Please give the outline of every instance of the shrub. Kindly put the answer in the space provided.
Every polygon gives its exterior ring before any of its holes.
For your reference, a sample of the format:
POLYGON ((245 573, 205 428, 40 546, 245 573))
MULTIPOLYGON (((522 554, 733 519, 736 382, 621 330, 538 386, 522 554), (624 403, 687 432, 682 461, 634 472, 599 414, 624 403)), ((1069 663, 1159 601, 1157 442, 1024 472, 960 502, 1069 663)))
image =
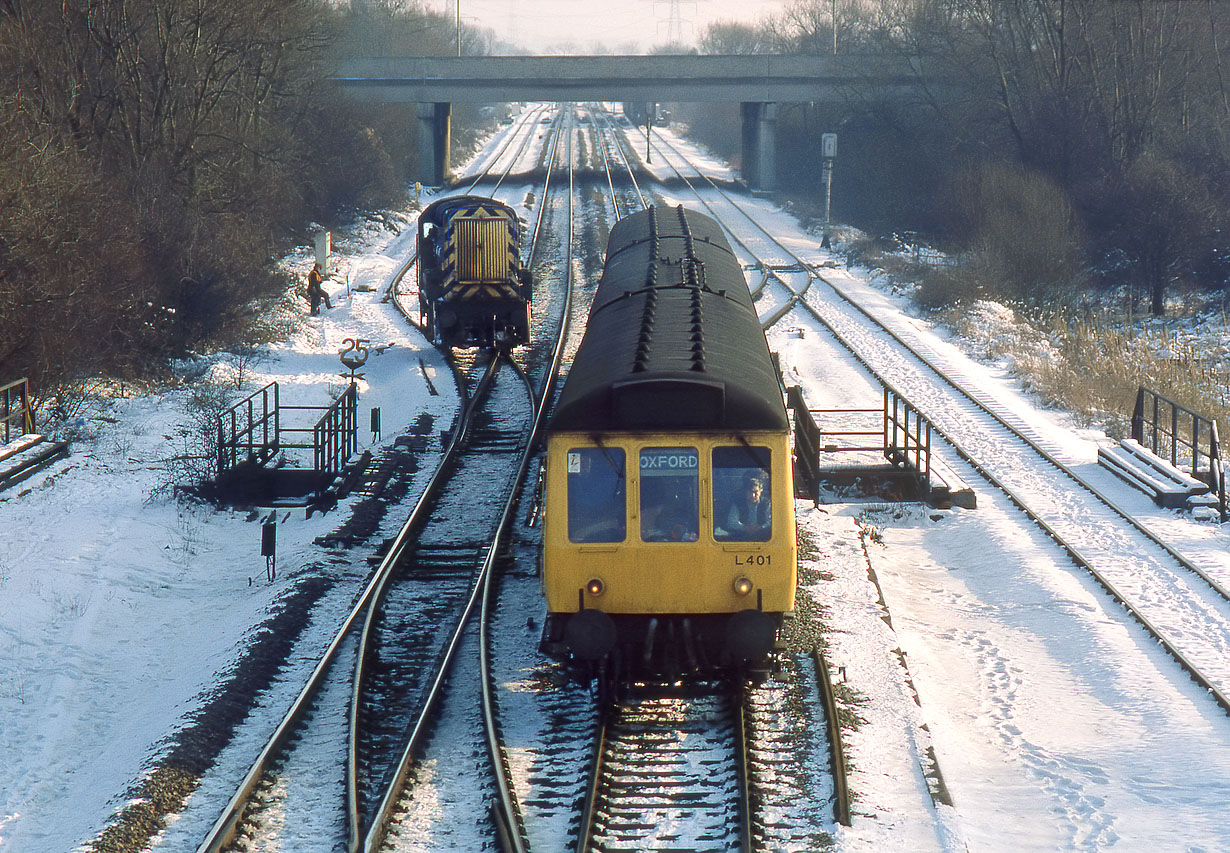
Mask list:
POLYGON ((1046 176, 1016 166, 997 164, 979 164, 955 175, 945 207, 957 242, 965 250, 967 270, 956 277, 973 275, 980 286, 954 287, 954 293, 1039 303, 1068 300, 1085 285, 1081 233, 1065 193, 1046 176))
POLYGON ((914 295, 915 302, 924 309, 932 311, 955 305, 967 305, 988 297, 986 286, 983 282, 982 272, 971 265, 956 265, 929 269, 920 277, 919 286, 914 295))

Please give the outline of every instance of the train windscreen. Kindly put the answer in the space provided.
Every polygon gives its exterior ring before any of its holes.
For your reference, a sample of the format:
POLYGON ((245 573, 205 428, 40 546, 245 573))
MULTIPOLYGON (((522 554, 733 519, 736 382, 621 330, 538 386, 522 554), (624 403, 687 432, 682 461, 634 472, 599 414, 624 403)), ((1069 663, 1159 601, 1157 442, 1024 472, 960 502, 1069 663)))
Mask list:
POLYGON ((720 541, 768 541, 772 532, 772 513, 770 493, 770 448, 743 445, 713 448, 713 504, 714 538, 720 541))
POLYGON ((626 483, 624 450, 617 448, 573 448, 568 450, 566 458, 567 471, 568 521, 569 540, 576 543, 620 542, 625 538, 626 524, 626 483))
POLYGON ((699 453, 695 447, 652 447, 641 449, 639 464, 639 481, 642 539, 647 542, 697 541, 699 532, 699 506, 698 493, 699 471, 699 453))

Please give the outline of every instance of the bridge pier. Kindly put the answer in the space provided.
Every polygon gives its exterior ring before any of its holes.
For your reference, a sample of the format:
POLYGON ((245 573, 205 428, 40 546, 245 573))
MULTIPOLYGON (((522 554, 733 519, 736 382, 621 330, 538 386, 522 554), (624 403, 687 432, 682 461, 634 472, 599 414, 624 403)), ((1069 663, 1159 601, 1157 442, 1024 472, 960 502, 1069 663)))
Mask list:
POLYGON ((442 186, 447 179, 450 168, 449 154, 451 129, 451 103, 418 103, 419 160, 423 184, 431 186, 442 186))
POLYGON ((770 191, 776 188, 776 140, 777 104, 769 102, 741 102, 742 128, 742 171, 749 188, 755 191, 770 191))

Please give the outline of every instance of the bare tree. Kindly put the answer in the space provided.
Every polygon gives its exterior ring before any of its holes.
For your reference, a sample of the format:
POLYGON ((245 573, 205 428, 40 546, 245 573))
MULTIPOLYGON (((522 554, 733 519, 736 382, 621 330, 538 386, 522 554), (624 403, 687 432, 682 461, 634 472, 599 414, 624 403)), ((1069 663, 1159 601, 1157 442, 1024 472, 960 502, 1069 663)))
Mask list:
POLYGON ((700 40, 699 47, 701 53, 715 55, 749 55, 769 52, 769 42, 763 29, 736 22, 720 21, 710 25, 700 40))
POLYGON ((1165 271, 1189 267, 1199 239, 1158 239, 1162 231, 1146 217, 1122 216, 1104 198, 1164 199, 1174 221, 1195 225, 1208 220, 1200 196, 1161 191, 1182 184, 1180 176, 1206 170, 1206 184, 1226 186, 1218 168, 1230 152, 1217 34, 1229 20, 1225 4, 1173 2, 1169 0, 1010 0, 903 0, 897 10, 909 24, 893 31, 892 43, 965 81, 965 98, 933 101, 936 110, 962 149, 993 159, 1009 158, 1052 175, 1072 198, 1095 245, 1140 258, 1142 279, 1148 279, 1154 310, 1161 310, 1165 271))
POLYGON ((1161 317, 1165 312, 1165 296, 1170 284, 1193 273, 1196 260, 1206 247, 1219 222, 1217 206, 1200 176, 1187 173, 1167 159, 1145 156, 1138 159, 1108 194, 1106 218, 1118 234, 1125 253, 1134 263, 1135 277, 1149 297, 1150 314, 1161 317))

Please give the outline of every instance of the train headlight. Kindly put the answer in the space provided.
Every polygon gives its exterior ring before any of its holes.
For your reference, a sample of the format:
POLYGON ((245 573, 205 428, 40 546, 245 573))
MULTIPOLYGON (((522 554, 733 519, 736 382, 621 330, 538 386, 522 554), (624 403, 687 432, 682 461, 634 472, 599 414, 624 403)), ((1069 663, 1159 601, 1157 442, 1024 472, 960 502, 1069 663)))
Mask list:
POLYGON ((734 590, 738 595, 743 596, 749 595, 755 586, 749 578, 743 576, 736 579, 734 583, 734 590))
POLYGON ((587 593, 592 596, 598 596, 602 594, 605 588, 605 586, 602 580, 598 578, 593 578, 587 582, 585 588, 587 593))

